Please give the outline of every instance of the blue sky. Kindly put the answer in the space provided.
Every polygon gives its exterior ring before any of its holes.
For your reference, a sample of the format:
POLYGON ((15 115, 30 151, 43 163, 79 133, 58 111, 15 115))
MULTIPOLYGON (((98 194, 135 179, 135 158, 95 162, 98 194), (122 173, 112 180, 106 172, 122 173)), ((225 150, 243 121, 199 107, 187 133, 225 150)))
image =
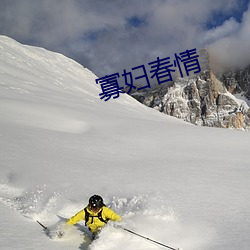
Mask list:
POLYGON ((248 8, 249 1, 247 0, 239 0, 235 8, 232 8, 232 10, 224 13, 223 9, 219 9, 212 12, 211 14, 211 18, 208 19, 206 26, 207 29, 215 28, 218 26, 222 25, 226 19, 227 20, 231 18, 231 17, 235 18, 236 21, 240 23, 242 22, 242 18, 245 11, 246 12, 248 8))
POLYGON ((158 57, 162 58, 194 48, 209 48, 217 63, 225 65, 230 64, 240 65, 250 63, 250 17, 249 0, 136 0, 46 0, 42 1, 24 0, 0 0, 0 34, 9 36, 20 42, 38 46, 62 53, 76 60, 100 76, 120 72, 124 69, 128 70, 136 66, 149 63, 158 57))

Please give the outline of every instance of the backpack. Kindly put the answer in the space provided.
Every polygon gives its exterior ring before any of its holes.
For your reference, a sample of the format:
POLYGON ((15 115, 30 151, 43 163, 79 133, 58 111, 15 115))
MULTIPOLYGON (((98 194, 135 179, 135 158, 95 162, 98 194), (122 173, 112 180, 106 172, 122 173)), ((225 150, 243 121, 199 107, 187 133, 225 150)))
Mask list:
POLYGON ((96 217, 101 221, 105 223, 106 223, 110 220, 109 219, 105 220, 102 218, 102 210, 96 215, 98 216, 94 216, 90 215, 91 214, 87 211, 87 207, 84 208, 85 214, 85 226, 87 226, 87 223, 91 217, 92 220, 90 224, 94 223, 93 222, 94 217, 96 217))

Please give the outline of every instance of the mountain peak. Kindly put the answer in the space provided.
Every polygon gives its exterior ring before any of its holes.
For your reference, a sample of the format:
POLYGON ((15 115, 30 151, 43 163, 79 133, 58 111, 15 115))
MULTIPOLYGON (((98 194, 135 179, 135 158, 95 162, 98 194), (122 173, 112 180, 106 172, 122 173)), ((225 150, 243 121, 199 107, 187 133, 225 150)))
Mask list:
POLYGON ((199 52, 199 61, 201 69, 200 73, 192 75, 188 77, 182 77, 178 76, 172 84, 172 85, 160 88, 153 88, 152 90, 138 94, 133 92, 132 96, 144 104, 168 115, 174 116, 181 119, 194 124, 212 127, 217 127, 243 129, 248 129, 250 126, 250 110, 246 102, 233 96, 233 93, 228 91, 227 86, 224 82, 218 79, 218 75, 215 74, 212 69, 213 67, 208 50, 202 48, 199 52))

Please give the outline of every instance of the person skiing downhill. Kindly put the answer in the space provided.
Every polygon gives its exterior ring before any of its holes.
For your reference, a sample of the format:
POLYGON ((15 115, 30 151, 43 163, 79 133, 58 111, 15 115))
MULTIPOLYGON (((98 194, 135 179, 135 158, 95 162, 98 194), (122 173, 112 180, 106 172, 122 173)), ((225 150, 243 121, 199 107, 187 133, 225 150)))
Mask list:
POLYGON ((81 220, 85 220, 85 225, 88 227, 92 234, 92 238, 94 239, 102 227, 104 227, 109 220, 114 221, 120 222, 122 220, 121 217, 112 210, 110 208, 106 207, 101 196, 97 195, 94 195, 89 198, 89 203, 86 207, 70 218, 67 222, 67 224, 71 225, 75 224, 81 220))

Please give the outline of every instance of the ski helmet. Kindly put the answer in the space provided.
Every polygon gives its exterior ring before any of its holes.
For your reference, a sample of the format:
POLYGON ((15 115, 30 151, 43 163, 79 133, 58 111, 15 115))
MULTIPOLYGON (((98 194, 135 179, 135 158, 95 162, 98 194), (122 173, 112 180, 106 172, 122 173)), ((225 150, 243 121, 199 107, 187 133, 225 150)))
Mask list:
POLYGON ((91 209, 96 210, 97 210, 103 207, 104 204, 103 201, 102 197, 98 195, 94 195, 90 197, 89 201, 89 205, 91 209))

